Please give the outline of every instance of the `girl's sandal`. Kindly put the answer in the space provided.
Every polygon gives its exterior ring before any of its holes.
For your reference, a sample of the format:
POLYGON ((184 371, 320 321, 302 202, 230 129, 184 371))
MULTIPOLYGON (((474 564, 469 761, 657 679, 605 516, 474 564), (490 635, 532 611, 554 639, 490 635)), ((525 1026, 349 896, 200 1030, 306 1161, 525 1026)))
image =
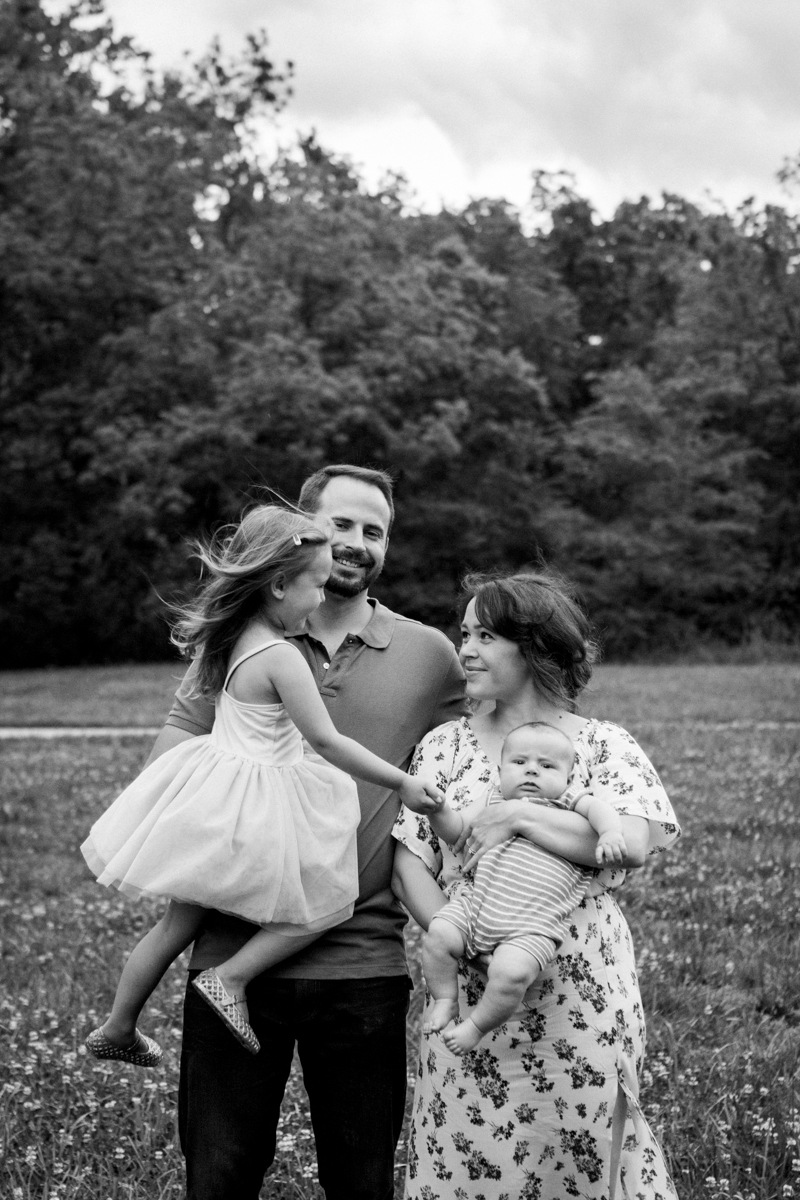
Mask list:
POLYGON ((158 1065, 164 1056, 158 1043, 142 1034, 136 1029, 132 1044, 124 1047, 112 1042, 99 1027, 90 1033, 85 1041, 86 1047, 93 1056, 99 1059, 117 1060, 139 1066, 148 1067, 158 1065))
POLYGON ((252 1028, 239 1011, 238 1006, 245 998, 233 996, 226 991, 216 971, 211 968, 201 972, 192 982, 193 986, 213 1009, 244 1048, 254 1055, 260 1051, 260 1044, 252 1028))

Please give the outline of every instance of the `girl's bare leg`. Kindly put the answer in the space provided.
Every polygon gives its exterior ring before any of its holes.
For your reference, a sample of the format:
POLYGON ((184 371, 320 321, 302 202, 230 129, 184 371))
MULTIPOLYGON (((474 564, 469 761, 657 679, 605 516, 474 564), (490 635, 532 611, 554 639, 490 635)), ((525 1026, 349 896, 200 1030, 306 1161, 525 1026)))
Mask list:
POLYGON ((194 939, 199 929, 205 910, 199 906, 170 901, 165 915, 138 943, 125 963, 116 992, 110 1016, 102 1027, 102 1032, 112 1042, 122 1047, 130 1046, 134 1042, 137 1022, 142 1009, 168 967, 194 939))
POLYGON ((539 973, 540 967, 536 959, 518 947, 502 943, 494 950, 488 969, 488 985, 479 1003, 465 1020, 442 1035, 448 1048, 457 1055, 473 1049, 488 1031, 495 1028, 511 1017, 521 1002, 524 995, 539 973))
POLYGON ((448 920, 433 918, 423 942, 422 955, 423 971, 426 983, 434 999, 434 1005, 423 1026, 423 1032, 428 1033, 441 1031, 459 1017, 458 1000, 458 961, 465 952, 465 939, 461 931, 448 920))
POLYGON ((245 995, 245 988, 257 975, 298 952, 316 940, 321 933, 291 936, 279 933, 266 926, 253 935, 238 952, 215 969, 216 973, 229 996, 236 997, 239 1013, 249 1024, 249 1016, 245 995))

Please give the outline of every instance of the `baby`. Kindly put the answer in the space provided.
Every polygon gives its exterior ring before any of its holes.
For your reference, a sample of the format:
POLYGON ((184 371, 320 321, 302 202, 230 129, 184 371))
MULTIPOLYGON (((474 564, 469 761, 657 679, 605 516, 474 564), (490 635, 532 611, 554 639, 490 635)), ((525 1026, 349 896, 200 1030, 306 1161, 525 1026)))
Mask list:
MULTIPOLYGON (((474 1048, 486 1033, 512 1016, 541 969, 552 960, 563 937, 563 922, 585 896, 592 872, 543 850, 519 835, 487 852, 476 865, 474 887, 464 889, 433 917, 423 945, 423 966, 426 982, 435 1002, 424 1032, 440 1032, 449 1050, 458 1055, 474 1048), (465 955, 491 954, 487 984, 483 997, 465 1020, 448 1028, 458 1017, 457 961, 465 955)), ((562 731, 544 722, 530 722, 510 731, 502 746, 500 773, 502 800, 523 799, 573 810, 586 818, 599 837, 595 856, 599 866, 622 863, 626 849, 619 816, 613 807, 577 786, 566 789, 576 755, 571 741, 562 731)), ((437 836, 451 845, 462 835, 463 816, 446 805, 428 818, 437 836)))

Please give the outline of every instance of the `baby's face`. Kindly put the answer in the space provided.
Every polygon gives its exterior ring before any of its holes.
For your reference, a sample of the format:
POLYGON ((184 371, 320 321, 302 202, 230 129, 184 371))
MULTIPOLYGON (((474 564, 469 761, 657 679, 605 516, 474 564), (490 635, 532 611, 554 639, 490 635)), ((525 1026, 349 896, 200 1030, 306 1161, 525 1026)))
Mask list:
POLYGON ((523 727, 511 733, 506 739, 503 748, 500 772, 500 787, 505 799, 523 798, 528 796, 549 799, 557 799, 566 789, 574 758, 574 753, 570 741, 556 729, 523 727))

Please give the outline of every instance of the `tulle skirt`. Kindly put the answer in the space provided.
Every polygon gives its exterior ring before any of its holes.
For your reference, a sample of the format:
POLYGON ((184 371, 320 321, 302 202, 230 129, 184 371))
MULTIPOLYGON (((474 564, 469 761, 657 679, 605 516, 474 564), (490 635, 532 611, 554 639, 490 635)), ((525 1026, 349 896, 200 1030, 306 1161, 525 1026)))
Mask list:
POLYGON ((295 766, 275 766, 221 749, 210 735, 189 739, 157 759, 121 794, 94 825, 80 850, 100 883, 129 895, 169 898, 230 913, 260 925, 278 926, 285 934, 319 931, 350 917, 359 887, 355 836, 360 814, 355 782, 347 775, 315 755, 307 755, 295 766))

